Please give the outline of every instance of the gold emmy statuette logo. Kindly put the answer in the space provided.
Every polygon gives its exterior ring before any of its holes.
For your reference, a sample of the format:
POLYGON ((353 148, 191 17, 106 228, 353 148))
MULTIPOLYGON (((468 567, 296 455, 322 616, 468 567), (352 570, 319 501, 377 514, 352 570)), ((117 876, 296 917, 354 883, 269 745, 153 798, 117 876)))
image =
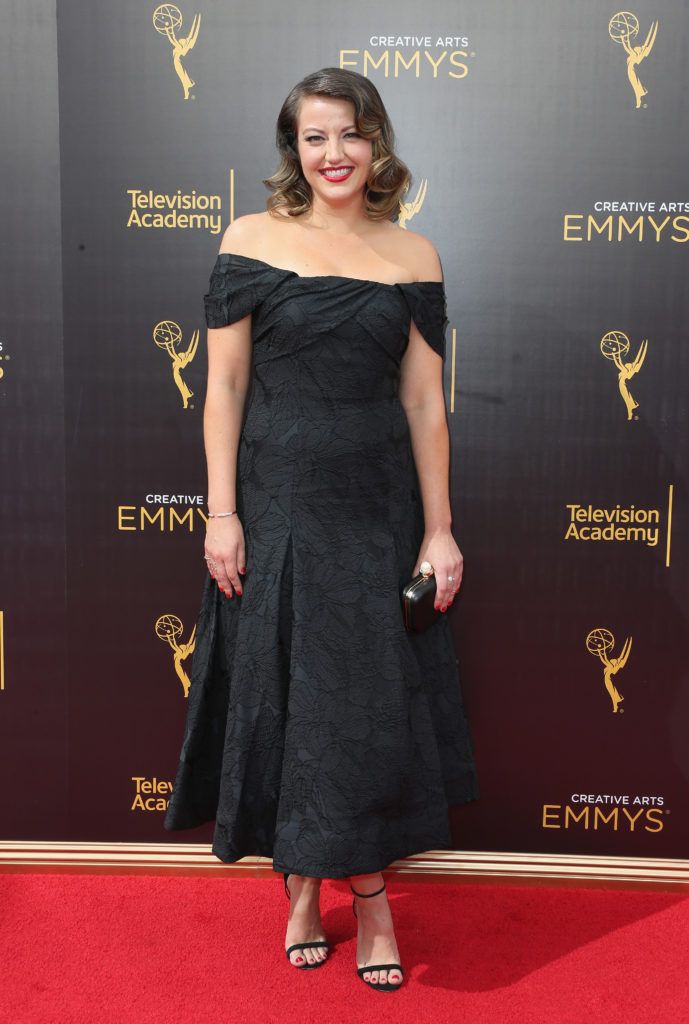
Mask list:
POLYGON ((631 649, 632 637, 626 639, 619 657, 615 658, 608 657, 608 653, 614 647, 615 641, 612 633, 604 628, 595 628, 588 633, 586 640, 586 647, 588 652, 599 657, 604 667, 604 681, 605 687, 612 700, 613 712, 618 713, 618 706, 624 699, 617 689, 612 678, 618 671, 624 667, 628 659, 631 649))
POLYGON ((175 4, 161 4, 155 10, 152 17, 154 28, 160 34, 166 36, 172 48, 173 54, 173 64, 184 89, 184 100, 189 99, 190 90, 196 83, 189 76, 182 64, 182 59, 194 46, 198 36, 200 25, 200 14, 195 15, 188 36, 176 38, 175 31, 181 28, 183 20, 181 12, 175 4))
POLYGON ((190 681, 184 669, 182 662, 193 653, 195 646, 195 625, 188 642, 182 644, 178 643, 178 638, 182 636, 183 628, 182 621, 176 616, 172 614, 164 614, 159 617, 155 625, 155 632, 159 639, 167 642, 173 651, 175 671, 182 684, 184 697, 188 697, 190 686, 190 681))
POLYGON ((421 208, 425 200, 427 189, 427 179, 423 179, 415 197, 411 202, 399 202, 399 209, 398 226, 404 228, 407 226, 407 221, 411 219, 421 208))
POLYGON ((658 26, 658 21, 652 22, 646 38, 642 46, 632 46, 630 40, 638 35, 639 29, 639 23, 637 18, 632 12, 620 11, 611 17, 608 28, 611 39, 622 45, 627 55, 627 74, 636 98, 636 108, 641 107, 641 98, 647 94, 647 90, 640 81, 637 74, 637 67, 651 51, 656 37, 658 26))
POLYGON ((600 344, 600 350, 604 357, 614 363, 618 370, 618 387, 627 409, 627 419, 631 421, 634 409, 638 408, 638 404, 631 395, 627 386, 628 382, 640 369, 646 357, 648 340, 641 341, 635 360, 624 363, 623 359, 629 351, 630 343, 628 338, 623 332, 615 331, 609 331, 602 337, 600 344))
POLYGON ((177 323, 170 321, 160 321, 153 330, 153 339, 156 345, 167 352, 172 361, 173 378, 182 397, 183 407, 188 408, 188 399, 193 397, 193 393, 183 380, 180 372, 193 360, 198 347, 200 332, 197 330, 193 332, 188 348, 183 351, 178 351, 182 336, 182 331, 177 323))

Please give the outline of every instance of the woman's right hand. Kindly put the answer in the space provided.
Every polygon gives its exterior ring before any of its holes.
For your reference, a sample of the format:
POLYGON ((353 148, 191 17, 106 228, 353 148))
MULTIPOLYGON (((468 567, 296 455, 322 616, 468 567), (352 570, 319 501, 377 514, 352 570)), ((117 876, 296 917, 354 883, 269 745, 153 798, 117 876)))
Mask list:
POLYGON ((240 574, 246 573, 245 558, 245 546, 244 533, 241 523, 236 514, 232 516, 208 519, 205 542, 205 556, 210 574, 217 582, 220 589, 229 597, 233 597, 233 591, 241 596, 243 589, 240 574))

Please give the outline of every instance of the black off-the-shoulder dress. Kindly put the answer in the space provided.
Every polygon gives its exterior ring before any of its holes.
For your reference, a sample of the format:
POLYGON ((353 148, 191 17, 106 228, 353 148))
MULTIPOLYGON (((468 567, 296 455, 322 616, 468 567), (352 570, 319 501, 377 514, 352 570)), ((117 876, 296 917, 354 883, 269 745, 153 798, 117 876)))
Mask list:
POLYGON ((215 819, 212 852, 228 864, 250 854, 272 857, 275 870, 334 879, 378 871, 397 858, 451 846, 447 806, 478 798, 476 770, 449 623, 444 615, 423 634, 409 635, 404 628, 400 594, 414 567, 424 532, 423 510, 406 415, 399 399, 400 366, 413 319, 427 344, 445 358, 446 301, 442 282, 386 283, 334 276, 305 277, 252 258, 222 252, 217 258, 204 299, 207 325, 216 329, 252 314, 253 367, 237 461, 237 508, 246 539, 246 570, 242 595, 228 599, 206 572, 198 621, 183 743, 164 825, 167 830, 187 829, 215 819))

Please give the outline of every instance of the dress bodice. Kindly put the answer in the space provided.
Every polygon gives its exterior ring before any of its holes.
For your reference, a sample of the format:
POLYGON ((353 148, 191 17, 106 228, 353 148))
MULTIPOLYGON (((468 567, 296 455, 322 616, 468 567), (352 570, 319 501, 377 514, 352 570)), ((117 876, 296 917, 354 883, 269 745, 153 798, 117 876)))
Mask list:
POLYGON ((327 332, 345 334, 352 330, 371 333, 398 363, 404 353, 412 319, 428 345, 444 359, 447 323, 444 282, 432 281, 389 283, 334 275, 306 277, 257 259, 230 253, 220 253, 217 257, 204 300, 207 326, 213 328, 224 327, 252 313, 252 338, 255 346, 275 332, 282 334, 291 327, 301 339, 327 332))

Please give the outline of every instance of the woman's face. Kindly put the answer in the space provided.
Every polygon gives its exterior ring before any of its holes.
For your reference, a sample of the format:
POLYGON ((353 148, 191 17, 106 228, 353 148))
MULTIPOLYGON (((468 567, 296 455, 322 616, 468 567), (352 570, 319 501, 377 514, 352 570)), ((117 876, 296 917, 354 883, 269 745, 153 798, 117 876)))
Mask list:
POLYGON ((313 191, 314 197, 319 197, 328 203, 343 204, 362 192, 366 184, 372 161, 372 142, 361 137, 356 130, 354 104, 349 100, 318 96, 308 96, 301 101, 298 118, 297 133, 297 146, 303 174, 313 191))

